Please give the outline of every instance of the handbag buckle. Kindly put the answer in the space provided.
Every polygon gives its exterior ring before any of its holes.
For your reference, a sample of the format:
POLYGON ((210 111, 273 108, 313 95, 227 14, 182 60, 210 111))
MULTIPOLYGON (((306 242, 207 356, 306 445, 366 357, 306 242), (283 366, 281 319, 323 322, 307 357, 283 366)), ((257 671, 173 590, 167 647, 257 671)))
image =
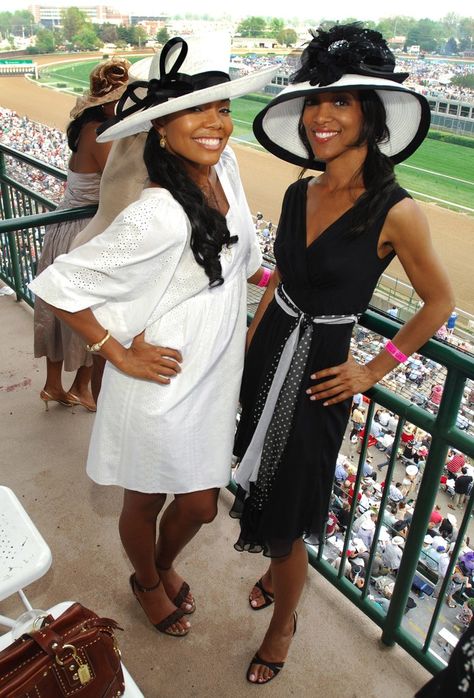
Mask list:
MULTIPOLYGON (((70 644, 64 644, 61 649, 62 650, 68 649, 72 651, 72 656, 74 661, 77 665, 77 675, 81 684, 84 685, 88 683, 91 679, 91 675, 89 667, 87 663, 82 661, 76 650, 75 646, 70 644)), ((61 659, 57 654, 55 658, 57 664, 60 666, 63 666, 67 663, 61 659)))

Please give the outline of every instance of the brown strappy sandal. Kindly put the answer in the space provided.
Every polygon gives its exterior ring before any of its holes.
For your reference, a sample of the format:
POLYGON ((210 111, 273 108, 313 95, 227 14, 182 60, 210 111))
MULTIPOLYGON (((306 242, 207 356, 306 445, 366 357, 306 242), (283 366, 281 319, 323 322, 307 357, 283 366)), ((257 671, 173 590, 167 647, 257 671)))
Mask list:
MULTIPOLYGON (((186 615, 190 615, 194 613, 196 609, 196 604, 194 597, 191 604, 186 600, 186 596, 190 593, 190 585, 186 582, 184 580, 176 596, 172 599, 172 603, 186 615), (180 607, 185 603, 191 605, 191 609, 184 609, 180 607)), ((165 568, 160 567, 156 564, 156 568, 158 572, 167 571, 171 569, 171 567, 165 568)))
MULTIPOLYGON (((190 628, 175 632, 170 630, 170 627, 180 620, 184 616, 184 612, 178 608, 158 623, 151 623, 161 633, 175 637, 183 637, 187 635, 190 628)), ((136 579, 135 572, 130 577, 129 581, 133 593, 142 608, 146 612, 137 593, 137 590, 144 593, 156 590, 161 585, 161 579, 152 587, 143 587, 136 579)))

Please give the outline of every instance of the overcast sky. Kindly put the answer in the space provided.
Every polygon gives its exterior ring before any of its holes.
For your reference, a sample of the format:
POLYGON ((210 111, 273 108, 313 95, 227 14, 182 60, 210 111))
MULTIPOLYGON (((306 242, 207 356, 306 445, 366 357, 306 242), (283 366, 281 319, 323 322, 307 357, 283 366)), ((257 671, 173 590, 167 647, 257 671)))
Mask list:
MULTIPOLYGON (((309 18, 318 21, 322 19, 338 19, 353 17, 363 20, 399 15, 405 15, 419 19, 425 17, 436 20, 445 16, 450 11, 462 16, 472 16, 474 12, 468 9, 469 3, 465 0, 451 0, 447 2, 440 0, 398 0, 388 3, 377 0, 363 0, 359 3, 349 0, 339 0, 333 3, 324 3, 308 2, 308 0, 290 0, 276 3, 275 0, 240 0, 224 2, 219 0, 141 0, 103 0, 102 4, 135 14, 158 14, 162 12, 171 15, 189 12, 207 13, 219 17, 227 14, 236 17, 243 17, 251 15, 266 16, 309 18)), ((37 0, 38 4, 46 6, 82 6, 99 4, 100 0, 75 0, 37 0)), ((17 9, 26 9, 30 3, 26 0, 0 0, 0 11, 13 11, 17 9)))

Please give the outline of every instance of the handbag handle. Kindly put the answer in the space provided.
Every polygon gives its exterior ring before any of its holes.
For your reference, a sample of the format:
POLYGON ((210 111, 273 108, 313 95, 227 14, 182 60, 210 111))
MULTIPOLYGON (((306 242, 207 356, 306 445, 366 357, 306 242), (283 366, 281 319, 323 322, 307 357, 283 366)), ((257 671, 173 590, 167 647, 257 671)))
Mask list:
MULTIPOLYGON (((63 649, 73 649, 75 654, 75 648, 71 645, 65 642, 63 638, 59 635, 47 624, 39 630, 28 633, 29 637, 37 643, 41 648, 45 652, 51 657, 55 657, 59 664, 62 662, 61 655, 63 649)), ((100 628, 112 635, 115 629, 124 630, 120 628, 115 620, 107 618, 101 618, 100 617, 87 619, 82 625, 83 630, 95 628, 100 628)))

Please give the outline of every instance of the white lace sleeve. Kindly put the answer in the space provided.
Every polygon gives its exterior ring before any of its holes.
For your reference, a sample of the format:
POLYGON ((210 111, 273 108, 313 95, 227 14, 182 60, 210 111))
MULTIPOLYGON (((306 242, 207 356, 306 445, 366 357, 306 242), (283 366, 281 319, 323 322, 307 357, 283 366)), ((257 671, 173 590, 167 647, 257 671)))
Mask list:
POLYGON ((185 246, 189 231, 189 222, 183 210, 165 189, 147 189, 139 200, 126 208, 104 232, 85 244, 65 255, 60 256, 30 284, 31 290, 51 305, 70 312, 91 308, 98 319, 122 341, 132 337, 146 327, 148 319, 169 285, 185 246))

